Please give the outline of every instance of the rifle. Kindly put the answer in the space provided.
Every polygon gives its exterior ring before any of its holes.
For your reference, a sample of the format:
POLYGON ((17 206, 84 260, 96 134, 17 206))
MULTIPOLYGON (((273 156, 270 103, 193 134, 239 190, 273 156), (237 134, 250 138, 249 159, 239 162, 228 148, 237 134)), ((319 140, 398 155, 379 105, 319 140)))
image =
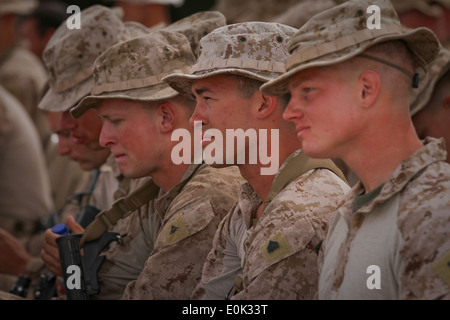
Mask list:
POLYGON ((105 232, 98 239, 84 243, 83 254, 81 254, 80 245, 80 239, 83 234, 71 234, 57 238, 56 240, 58 247, 64 278, 64 284, 68 300, 88 300, 90 295, 98 294, 100 291, 99 282, 102 280, 97 278, 97 273, 106 257, 99 254, 113 241, 120 241, 120 234, 113 232, 105 232))

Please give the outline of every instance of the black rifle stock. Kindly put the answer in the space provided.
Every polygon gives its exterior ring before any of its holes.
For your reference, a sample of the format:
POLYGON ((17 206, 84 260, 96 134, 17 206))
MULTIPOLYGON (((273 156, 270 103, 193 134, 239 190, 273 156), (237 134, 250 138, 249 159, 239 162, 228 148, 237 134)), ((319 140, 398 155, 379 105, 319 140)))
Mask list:
POLYGON ((83 254, 81 254, 80 247, 80 239, 83 234, 72 234, 60 237, 56 239, 58 247, 64 278, 64 284, 68 300, 87 300, 92 295, 100 293, 99 280, 97 274, 99 269, 106 258, 105 256, 100 256, 100 254, 109 244, 112 241, 120 239, 119 233, 105 232, 101 237, 96 240, 84 243, 83 254))

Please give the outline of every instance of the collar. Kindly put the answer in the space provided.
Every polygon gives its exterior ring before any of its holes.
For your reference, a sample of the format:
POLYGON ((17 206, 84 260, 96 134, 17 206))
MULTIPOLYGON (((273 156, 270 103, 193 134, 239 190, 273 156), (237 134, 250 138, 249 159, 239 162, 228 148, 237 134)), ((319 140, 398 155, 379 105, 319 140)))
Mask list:
MULTIPOLYGON (((402 161, 398 167, 393 172, 388 180, 384 184, 379 195, 374 200, 360 208, 357 212, 366 213, 371 212, 374 207, 387 200, 397 193, 401 192, 407 185, 421 174, 427 167, 436 162, 442 161, 446 161, 446 155, 444 139, 442 138, 438 139, 428 137, 422 141, 424 146, 402 161)), ((357 195, 364 191, 364 188, 360 180, 356 184, 346 196, 345 204, 341 207, 347 212, 351 212, 354 200, 357 195)))

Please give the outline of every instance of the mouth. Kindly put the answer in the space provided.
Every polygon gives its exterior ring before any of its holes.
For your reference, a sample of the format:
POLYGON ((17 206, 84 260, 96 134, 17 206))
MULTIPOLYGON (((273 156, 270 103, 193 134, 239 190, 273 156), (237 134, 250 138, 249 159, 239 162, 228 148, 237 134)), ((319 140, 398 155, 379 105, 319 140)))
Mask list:
POLYGON ((304 126, 298 126, 296 127, 297 137, 300 137, 304 135, 305 133, 306 132, 310 130, 310 127, 304 126))
POLYGON ((215 137, 211 135, 203 135, 202 142, 201 140, 202 147, 204 147, 209 144, 213 142, 215 139, 215 137))
POLYGON ((118 154, 114 154, 115 159, 117 160, 122 158, 126 156, 125 154, 121 153, 116 153, 118 154))
POLYGON ((73 139, 74 143, 79 144, 85 144, 87 140, 86 138, 74 135, 72 135, 72 141, 73 139))

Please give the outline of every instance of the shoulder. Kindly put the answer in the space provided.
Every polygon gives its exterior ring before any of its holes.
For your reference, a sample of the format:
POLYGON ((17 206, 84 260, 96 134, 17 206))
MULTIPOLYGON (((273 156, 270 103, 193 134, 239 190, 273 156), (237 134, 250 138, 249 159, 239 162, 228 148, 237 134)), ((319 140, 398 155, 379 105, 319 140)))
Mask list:
POLYGON ((330 170, 326 169, 313 169, 300 176, 285 187, 273 201, 280 203, 289 203, 287 209, 294 211, 307 212, 328 211, 332 211, 336 210, 346 194, 350 191, 350 187, 330 170))
POLYGON ((193 175, 177 197, 186 201, 199 201, 204 202, 208 201, 215 207, 225 205, 227 210, 237 201, 239 188, 245 180, 241 176, 237 167, 235 166, 217 169, 203 164, 194 175, 193 175))
POLYGON ((415 176, 400 193, 399 223, 400 228, 404 230, 414 229, 420 224, 431 219, 435 220, 440 218, 447 219, 450 212, 450 164, 443 161, 439 161, 431 164, 415 176))

